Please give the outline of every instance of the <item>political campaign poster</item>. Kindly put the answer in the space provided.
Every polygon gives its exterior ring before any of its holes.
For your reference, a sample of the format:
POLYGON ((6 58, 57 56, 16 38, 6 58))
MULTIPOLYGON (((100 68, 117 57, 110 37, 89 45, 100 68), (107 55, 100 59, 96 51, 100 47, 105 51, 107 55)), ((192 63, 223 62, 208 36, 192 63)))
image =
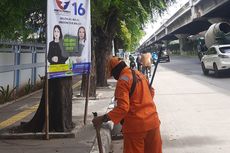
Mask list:
POLYGON ((75 75, 88 74, 90 70, 91 54, 91 34, 90 7, 90 0, 48 0, 47 3, 47 69, 48 79, 62 77, 71 76, 75 75))

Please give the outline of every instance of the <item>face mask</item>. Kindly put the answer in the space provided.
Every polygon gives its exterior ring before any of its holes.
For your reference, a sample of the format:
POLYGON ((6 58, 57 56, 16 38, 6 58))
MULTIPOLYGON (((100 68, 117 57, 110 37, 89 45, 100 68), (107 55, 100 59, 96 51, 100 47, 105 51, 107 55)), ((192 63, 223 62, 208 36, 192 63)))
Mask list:
POLYGON ((126 64, 124 61, 122 61, 112 69, 112 73, 111 71, 113 77, 117 80, 118 80, 121 72, 127 65, 126 64))

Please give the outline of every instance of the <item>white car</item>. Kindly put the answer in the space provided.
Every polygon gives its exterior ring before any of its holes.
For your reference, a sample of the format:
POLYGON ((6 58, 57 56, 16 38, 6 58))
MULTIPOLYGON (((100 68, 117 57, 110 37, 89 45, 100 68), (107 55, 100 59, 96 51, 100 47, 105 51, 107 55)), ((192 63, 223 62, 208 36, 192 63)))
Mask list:
POLYGON ((209 72, 209 70, 214 71, 215 76, 217 77, 219 76, 219 72, 222 71, 226 70, 230 70, 230 44, 225 44, 227 45, 215 45, 211 46, 205 54, 201 59, 201 64, 203 72, 206 76, 209 72))

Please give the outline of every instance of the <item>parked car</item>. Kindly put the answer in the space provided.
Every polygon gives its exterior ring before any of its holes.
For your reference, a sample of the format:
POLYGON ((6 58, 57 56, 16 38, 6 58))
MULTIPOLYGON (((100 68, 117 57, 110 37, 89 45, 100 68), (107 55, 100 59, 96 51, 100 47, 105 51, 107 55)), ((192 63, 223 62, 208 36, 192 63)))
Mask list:
POLYGON ((167 51, 168 50, 163 50, 160 57, 160 63, 161 61, 170 62, 170 57, 167 51))
POLYGON ((206 75, 208 74, 210 70, 213 71, 214 71, 215 76, 218 77, 220 73, 220 71, 230 70, 230 44, 226 44, 228 45, 215 45, 211 46, 201 59, 201 64, 202 70, 205 76, 206 75))

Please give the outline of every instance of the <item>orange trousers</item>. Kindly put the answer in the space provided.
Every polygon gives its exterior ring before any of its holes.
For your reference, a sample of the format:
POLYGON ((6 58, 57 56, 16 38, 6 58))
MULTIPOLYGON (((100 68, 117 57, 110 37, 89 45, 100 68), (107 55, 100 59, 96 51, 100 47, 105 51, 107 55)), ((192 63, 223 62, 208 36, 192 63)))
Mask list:
POLYGON ((123 153, 162 153, 162 143, 159 126, 158 128, 150 130, 146 132, 132 133, 125 133, 123 134, 124 140, 124 149, 123 153))

